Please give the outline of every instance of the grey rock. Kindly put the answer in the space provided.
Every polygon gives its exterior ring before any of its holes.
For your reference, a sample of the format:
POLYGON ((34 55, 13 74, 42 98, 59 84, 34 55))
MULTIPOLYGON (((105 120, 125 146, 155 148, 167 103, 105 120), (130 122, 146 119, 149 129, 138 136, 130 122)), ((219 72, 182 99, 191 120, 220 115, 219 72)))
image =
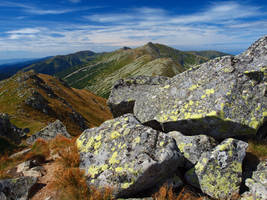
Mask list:
POLYGON ((21 151, 13 154, 9 157, 11 158, 14 158, 26 155, 27 153, 31 151, 31 148, 27 148, 27 149, 21 151))
POLYGON ((198 162, 195 167, 188 171, 185 175, 186 180, 192 185, 201 189, 203 193, 207 194, 212 197, 218 199, 230 199, 234 195, 239 193, 239 188, 241 183, 242 177, 242 162, 245 156, 248 144, 242 141, 237 140, 230 138, 225 140, 220 144, 214 148, 211 152, 204 153, 198 162))
POLYGON ((141 97, 145 94, 144 93, 150 92, 152 88, 162 84, 167 80, 170 78, 159 76, 152 77, 148 76, 136 76, 138 77, 134 77, 123 79, 118 80, 113 87, 107 103, 114 117, 118 117, 123 115, 124 114, 129 113, 133 113, 133 109, 136 99, 143 98, 141 97))
POLYGON ((19 174, 20 172, 23 176, 40 177, 44 175, 46 171, 45 171, 44 167, 40 166, 38 166, 37 161, 33 160, 30 160, 26 161, 18 165, 17 168, 16 172, 19 174))
POLYGON ((179 132, 175 131, 171 132, 169 132, 168 135, 175 139, 177 145, 179 149, 183 154, 186 159, 185 168, 188 169, 192 168, 198 161, 202 154, 205 152, 211 151, 217 144, 217 143, 214 139, 210 137, 205 135, 189 136, 185 136, 179 132))
POLYGON ((37 179, 36 177, 19 177, 21 178, 10 179, 0 180, 0 196, 2 199, 11 200, 27 200, 28 198, 29 191, 34 184, 36 183, 37 179))
POLYGON ((54 121, 56 122, 51 123, 46 127, 44 128, 39 132, 33 135, 27 139, 27 143, 29 144, 33 144, 38 138, 43 138, 41 139, 49 140, 54 138, 59 134, 63 135, 64 136, 69 138, 71 137, 69 133, 67 132, 66 128, 62 122, 58 120, 54 121))
POLYGON ((6 138, 12 142, 19 144, 21 141, 21 137, 22 139, 25 135, 22 129, 18 128, 10 122, 8 114, 0 113, 0 136, 6 138))
POLYGON ((80 168, 85 170, 89 183, 99 188, 107 186, 112 186, 115 197, 132 197, 147 189, 149 189, 160 183, 172 177, 175 173, 178 167, 182 167, 184 163, 183 157, 172 138, 163 133, 141 125, 132 114, 127 114, 118 118, 104 122, 100 127, 89 129, 83 132, 81 136, 77 140, 77 145, 80 152, 80 168))
POLYGON ((25 177, 28 176, 33 177, 37 177, 37 178, 45 175, 46 171, 45 171, 44 167, 40 166, 35 166, 37 167, 34 167, 22 172, 25 177))
POLYGON ((264 36, 253 44, 249 49, 242 54, 237 56, 226 56, 221 58, 217 58, 208 62, 192 68, 164 82, 164 84, 149 88, 150 91, 146 91, 142 94, 142 87, 138 88, 138 92, 134 89, 129 89, 129 86, 121 84, 118 90, 114 89, 110 102, 114 102, 115 105, 121 102, 134 102, 134 108, 133 112, 136 117, 141 123, 166 132, 175 131, 179 131, 187 135, 209 135, 217 139, 223 139, 231 137, 244 137, 255 136, 257 131, 262 138, 267 137, 266 127, 267 107, 267 87, 266 85, 267 61, 266 57, 267 53, 267 36, 264 36), (123 94, 126 97, 134 97, 132 101, 127 101, 127 98, 123 98, 123 94), (127 92, 127 96, 123 91, 127 92))
POLYGON ((53 114, 54 112, 50 106, 48 105, 49 103, 39 92, 35 91, 33 91, 31 96, 29 97, 25 100, 25 104, 37 110, 46 114, 53 114))
POLYGON ((7 200, 7 199, 4 193, 0 192, 0 200, 7 200))
POLYGON ((252 177, 253 178, 250 178, 246 179, 245 183, 246 185, 249 189, 248 195, 246 196, 259 200, 266 200, 267 198, 267 159, 261 161, 257 167, 257 170, 253 172, 252 177))

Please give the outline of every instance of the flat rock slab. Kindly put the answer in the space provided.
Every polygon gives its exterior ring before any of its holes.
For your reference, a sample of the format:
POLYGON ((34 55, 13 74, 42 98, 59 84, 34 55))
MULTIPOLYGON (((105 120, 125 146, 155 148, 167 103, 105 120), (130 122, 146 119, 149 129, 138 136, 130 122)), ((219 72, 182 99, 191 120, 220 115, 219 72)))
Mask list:
POLYGON ((212 197, 216 199, 230 199, 234 195, 239 193, 239 189, 242 179, 242 162, 246 154, 246 149, 248 144, 242 141, 230 138, 225 140, 217 146, 210 152, 202 154, 201 158, 195 166, 195 167, 188 171, 185 176, 186 180, 192 185, 201 189, 203 193, 207 194, 212 197))
POLYGON ((127 197, 136 195, 143 191, 151 188, 158 184, 162 183, 173 176, 179 167, 184 166, 184 160, 183 156, 176 145, 174 139, 163 133, 141 125, 132 114, 127 114, 118 118, 104 122, 100 127, 89 129, 83 132, 77 141, 77 145, 80 152, 80 160, 81 158, 80 168, 85 169, 89 183, 99 188, 107 186, 113 188, 114 195, 117 197, 127 197))
POLYGON ((145 94, 140 98, 135 101, 134 110, 134 114, 141 123, 146 124, 155 121, 160 124, 164 132, 175 130, 179 131, 187 135, 196 135, 203 134, 212 136, 218 139, 222 139, 237 136, 248 136, 256 133, 266 120, 267 114, 267 83, 267 35, 256 42, 244 53, 236 57, 228 56, 212 60, 173 77, 163 85, 158 87, 152 88, 150 92, 145 94))
POLYGON ((127 113, 133 113, 133 109, 136 99, 140 99, 145 93, 149 92, 155 87, 161 85, 167 80, 170 78, 159 76, 154 76, 156 77, 148 76, 138 76, 136 77, 135 77, 123 79, 118 80, 113 87, 107 103, 114 117, 118 117, 123 115, 127 113))

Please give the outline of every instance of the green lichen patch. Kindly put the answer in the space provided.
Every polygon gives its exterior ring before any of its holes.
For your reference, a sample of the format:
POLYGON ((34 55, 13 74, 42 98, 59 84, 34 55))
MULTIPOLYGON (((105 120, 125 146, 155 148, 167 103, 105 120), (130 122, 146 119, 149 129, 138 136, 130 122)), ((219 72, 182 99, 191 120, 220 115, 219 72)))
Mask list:
POLYGON ((247 143, 230 138, 223 141, 220 145, 216 146, 212 152, 206 153, 202 155, 202 156, 194 168, 187 172, 186 177, 192 184, 197 185, 196 182, 197 180, 201 190, 212 197, 218 199, 225 199, 229 198, 233 195, 238 193, 241 181, 242 171, 242 162, 246 152, 247 143))
POLYGON ((89 182, 97 187, 111 186, 114 190, 115 195, 124 195, 138 191, 145 186, 147 188, 151 187, 174 172, 178 166, 183 166, 183 156, 175 147, 175 143, 172 138, 165 134, 144 126, 139 123, 131 114, 128 114, 115 119, 107 121, 99 127, 86 130, 77 140, 77 146, 80 152, 81 163, 80 167, 85 170, 89 182))

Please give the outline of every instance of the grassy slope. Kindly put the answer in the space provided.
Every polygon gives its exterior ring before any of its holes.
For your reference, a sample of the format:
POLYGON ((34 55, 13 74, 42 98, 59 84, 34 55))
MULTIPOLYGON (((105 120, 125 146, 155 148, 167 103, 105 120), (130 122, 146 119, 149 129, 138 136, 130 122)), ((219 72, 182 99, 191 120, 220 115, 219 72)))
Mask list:
POLYGON ((218 57, 226 56, 227 55, 231 55, 226 53, 216 51, 208 50, 206 51, 189 51, 189 53, 190 53, 204 57, 211 59, 218 57))
MULTIPOLYGON (((4 81, 0 82, 0 112, 6 113, 10 114, 11 122, 21 128, 30 128, 30 134, 34 133, 44 127, 49 123, 54 121, 56 119, 60 119, 67 127, 68 131, 74 135, 78 135, 81 131, 77 123, 70 119, 69 115, 73 111, 59 99, 49 97, 45 91, 41 87, 36 85, 36 81, 31 78, 22 82, 18 82, 17 79, 22 75, 20 73, 4 81), (25 105, 24 101, 31 95, 31 90, 37 91, 49 102, 48 105, 53 109, 54 113, 53 115, 47 115, 30 107, 25 105)), ((43 80, 46 85, 50 86, 55 94, 66 101, 72 108, 74 110, 83 116, 86 120, 89 127, 100 125, 104 121, 112 117, 106 105, 106 100, 93 94, 88 91, 75 89, 69 87, 65 87, 60 81, 48 75, 38 74, 37 76, 43 80)))
POLYGON ((160 44, 156 44, 148 43, 147 45, 134 49, 122 49, 109 53, 95 55, 93 59, 86 64, 68 69, 57 74, 57 76, 61 77, 73 87, 78 88, 85 88, 103 97, 107 98, 110 92, 110 90, 115 81, 121 78, 124 78, 135 75, 159 75, 171 77, 186 70, 189 66, 202 63, 208 60, 207 58, 180 51, 160 44))
POLYGON ((48 59, 41 62, 36 63, 29 66, 23 69, 23 71, 34 70, 39 73, 43 73, 51 75, 53 75, 56 73, 66 69, 73 66, 80 65, 84 63, 88 62, 95 53, 91 51, 80 51, 82 52, 72 53, 74 54, 56 56, 48 59))

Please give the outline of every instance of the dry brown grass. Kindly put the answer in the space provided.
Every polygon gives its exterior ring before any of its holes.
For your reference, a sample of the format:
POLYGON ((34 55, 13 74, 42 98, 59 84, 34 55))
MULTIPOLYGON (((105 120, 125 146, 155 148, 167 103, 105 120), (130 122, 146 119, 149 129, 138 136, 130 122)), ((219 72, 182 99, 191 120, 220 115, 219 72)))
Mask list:
POLYGON ((154 200, 202 200, 203 198, 193 192, 186 187, 183 188, 178 195, 173 192, 173 188, 171 187, 166 186, 168 185, 163 185, 157 193, 156 193, 152 196, 154 200))
POLYGON ((31 151, 24 156, 24 155, 19 156, 11 158, 10 158, 8 153, 1 155, 0 160, 0 179, 7 178, 11 178, 12 176, 7 171, 17 166, 18 164, 23 162, 27 160, 34 159, 38 161, 40 163, 42 163, 49 157, 50 153, 48 142, 44 141, 46 140, 39 139, 32 145, 31 150, 31 151))
POLYGON ((49 143, 43 139, 37 139, 35 143, 32 145, 31 150, 25 157, 26 160, 35 159, 36 159, 41 162, 43 162, 48 159, 48 158, 50 155, 49 143))
POLYGON ((53 153, 58 155, 57 162, 65 168, 68 168, 79 167, 80 159, 79 153, 76 145, 75 144, 76 139, 75 138, 71 139, 69 139, 61 135, 58 135, 57 137, 50 142, 50 148, 53 153))
POLYGON ((99 191, 92 187, 88 187, 84 173, 79 167, 80 159, 79 153, 75 143, 77 141, 74 139, 68 139, 63 136, 59 135, 54 139, 50 143, 50 149, 53 154, 57 154, 56 161, 59 167, 55 172, 54 179, 49 187, 56 191, 57 195, 57 199, 68 200, 112 200, 112 190, 107 188, 103 191, 99 191))
POLYGON ((247 152, 251 153, 257 157, 257 158, 262 159, 267 158, 267 142, 265 141, 259 141, 253 140, 249 140, 248 143, 249 144, 247 152))

